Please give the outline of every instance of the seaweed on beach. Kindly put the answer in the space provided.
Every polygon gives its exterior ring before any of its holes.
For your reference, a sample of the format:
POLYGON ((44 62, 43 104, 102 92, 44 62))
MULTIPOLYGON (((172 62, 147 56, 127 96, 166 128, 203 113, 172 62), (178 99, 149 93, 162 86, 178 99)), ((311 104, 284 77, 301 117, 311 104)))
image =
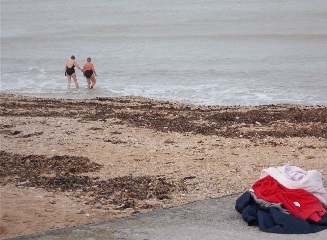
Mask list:
POLYGON ((52 174, 60 175, 91 172, 98 171, 101 167, 101 165, 94 163, 89 161, 89 159, 84 157, 62 156, 55 156, 48 158, 42 155, 38 155, 20 156, 22 155, 8 153, 4 151, 0 151, 0 175, 1 179, 10 176, 14 176, 21 177, 22 179, 43 174, 52 174))
POLYGON ((76 198, 86 197, 90 200, 86 203, 91 205, 104 204, 111 204, 119 206, 120 209, 129 208, 136 208, 138 200, 155 199, 161 200, 169 198, 172 193, 186 190, 183 181, 177 182, 168 181, 165 177, 159 176, 131 176, 133 175, 111 178, 106 180, 102 180, 97 177, 91 177, 85 174, 101 170, 101 165, 95 163, 84 157, 62 156, 56 156, 48 158, 41 155, 34 155, 24 156, 0 151, 0 184, 4 185, 10 183, 23 187, 34 187, 43 188, 49 191, 56 191, 73 193, 76 198))
POLYGON ((327 106, 276 105, 267 105, 252 107, 224 106, 198 106, 160 101, 157 101, 145 98, 130 97, 112 98, 100 98, 89 100, 71 100, 49 99, 20 97, 11 101, 0 99, 0 112, 2 116, 55 117, 61 117, 76 118, 82 121, 101 121, 106 124, 107 119, 115 119, 115 122, 109 124, 124 124, 136 127, 147 128, 163 132, 168 132, 191 133, 205 135, 215 135, 230 138, 262 139, 268 137, 276 137, 280 138, 291 137, 306 137, 327 138, 327 106))

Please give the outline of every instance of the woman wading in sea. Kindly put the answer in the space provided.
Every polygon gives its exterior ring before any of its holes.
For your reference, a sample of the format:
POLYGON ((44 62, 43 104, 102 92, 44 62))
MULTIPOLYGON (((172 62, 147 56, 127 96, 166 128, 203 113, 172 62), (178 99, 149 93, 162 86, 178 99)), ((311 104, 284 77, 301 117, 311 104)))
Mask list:
POLYGON ((67 76, 68 82, 67 87, 68 91, 70 89, 71 79, 72 78, 73 78, 76 88, 79 89, 79 87, 75 71, 75 67, 76 67, 83 72, 83 71, 79 66, 75 60, 75 56, 73 54, 70 59, 66 62, 65 69, 65 76, 67 76))
POLYGON ((96 79, 95 76, 97 76, 93 63, 91 63, 91 58, 89 57, 88 56, 87 61, 84 65, 83 68, 84 77, 85 76, 87 80, 87 88, 88 88, 92 89, 96 83, 96 79))

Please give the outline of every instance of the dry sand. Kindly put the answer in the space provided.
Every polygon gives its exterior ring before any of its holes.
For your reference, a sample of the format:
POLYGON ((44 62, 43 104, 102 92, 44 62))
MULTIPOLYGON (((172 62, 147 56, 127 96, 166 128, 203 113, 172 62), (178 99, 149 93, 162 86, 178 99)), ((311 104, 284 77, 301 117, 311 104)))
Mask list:
POLYGON ((1 118, 0 128, 1 140, 1 167, 0 171, 1 215, 0 237, 4 239, 10 237, 24 235, 46 230, 87 223, 124 216, 157 208, 165 208, 193 201, 240 193, 250 188, 259 177, 262 169, 271 166, 289 164, 307 169, 317 169, 327 178, 327 106, 277 105, 250 107, 198 106, 158 101, 137 97, 103 98, 83 100, 46 99, 0 94, 1 118))

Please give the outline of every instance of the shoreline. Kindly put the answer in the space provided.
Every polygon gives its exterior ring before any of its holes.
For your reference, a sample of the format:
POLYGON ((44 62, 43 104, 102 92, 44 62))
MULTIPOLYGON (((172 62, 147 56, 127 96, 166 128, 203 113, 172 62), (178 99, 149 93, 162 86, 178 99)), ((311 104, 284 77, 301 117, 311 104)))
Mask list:
POLYGON ((246 190, 258 179, 263 168, 288 164, 295 165, 306 170, 318 169, 326 179, 327 173, 326 159, 327 153, 327 106, 311 106, 288 104, 252 106, 203 106, 154 100, 141 97, 120 97, 89 99, 54 99, 0 94, 1 126, 1 165, 7 167, 0 180, 1 186, 1 220, 3 224, 0 230, 0 237, 4 238, 29 234, 51 229, 77 225, 129 215, 154 209, 166 208, 199 200, 237 194, 246 190), (9 170, 19 165, 12 174, 9 170), (49 164, 32 164, 42 162, 49 164), (114 189, 110 192, 105 190, 114 189))
POLYGON ((202 102, 194 102, 188 99, 180 100, 174 99, 156 98, 148 97, 140 95, 121 95, 112 91, 110 96, 106 95, 102 92, 90 91, 86 88, 80 87, 80 89, 75 89, 73 88, 69 90, 63 89, 59 89, 55 91, 41 94, 28 93, 23 91, 19 92, 12 92, 0 91, 0 95, 14 96, 19 97, 27 97, 39 99, 69 100, 77 100, 82 101, 86 100, 107 99, 130 99, 145 100, 147 99, 151 101, 162 102, 167 102, 175 104, 194 106, 203 107, 246 107, 278 106, 295 106, 318 107, 322 107, 327 106, 327 101, 317 101, 308 103, 300 102, 264 102, 257 104, 253 104, 247 103, 243 104, 237 103, 227 103, 223 101, 212 101, 204 103, 202 102))

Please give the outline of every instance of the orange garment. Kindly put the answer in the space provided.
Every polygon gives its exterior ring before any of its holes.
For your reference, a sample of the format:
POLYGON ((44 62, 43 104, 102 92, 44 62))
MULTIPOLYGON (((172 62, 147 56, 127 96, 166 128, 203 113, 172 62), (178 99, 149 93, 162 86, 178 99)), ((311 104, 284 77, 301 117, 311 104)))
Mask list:
POLYGON ((87 62, 86 64, 85 62, 83 69, 86 70, 92 70, 94 67, 92 63, 91 62, 87 62))

